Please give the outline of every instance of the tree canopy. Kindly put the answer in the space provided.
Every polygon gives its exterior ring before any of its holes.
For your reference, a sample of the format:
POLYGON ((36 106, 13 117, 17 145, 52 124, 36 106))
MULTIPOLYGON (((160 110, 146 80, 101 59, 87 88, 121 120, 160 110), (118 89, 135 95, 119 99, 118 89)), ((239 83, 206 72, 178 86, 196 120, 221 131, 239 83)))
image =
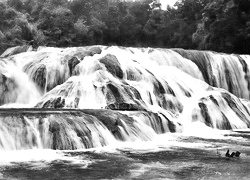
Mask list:
POLYGON ((150 6, 154 0, 130 1, 88 0, 7 0, 5 1, 0 1, 0 52, 2 52, 7 48, 13 46, 26 44, 30 42, 34 42, 38 45, 63 47, 91 45, 95 44, 143 47, 180 48, 190 49, 211 50, 220 52, 250 54, 250 46, 248 45, 250 37, 250 0, 178 0, 174 7, 169 7, 162 9, 161 5, 150 6))

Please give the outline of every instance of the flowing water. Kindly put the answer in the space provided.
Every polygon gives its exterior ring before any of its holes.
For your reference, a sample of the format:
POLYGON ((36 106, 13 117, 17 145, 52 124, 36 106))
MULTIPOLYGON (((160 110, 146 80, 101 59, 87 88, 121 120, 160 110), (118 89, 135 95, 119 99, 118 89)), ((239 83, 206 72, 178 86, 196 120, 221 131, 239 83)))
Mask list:
POLYGON ((229 55, 212 52, 175 49, 130 48, 117 47, 92 46, 66 49, 42 47, 35 51, 31 51, 15 54, 11 49, 5 52, 0 61, 0 179, 250 179, 250 174, 250 128, 250 84, 249 75, 250 57, 246 55, 229 55), (224 155, 228 149, 232 152, 241 151, 240 157, 229 158, 224 155))
POLYGON ((1 179, 250 179, 249 169, 250 161, 249 133, 243 134, 239 133, 225 132, 223 134, 218 134, 212 138, 177 134, 167 134, 159 136, 150 142, 140 141, 129 143, 118 143, 114 146, 108 146, 101 148, 95 148, 86 150, 64 151, 40 150, 36 149, 19 151, 7 151, 1 152, 1 179), (241 152, 240 158, 226 158, 225 153, 228 148, 232 151, 237 150, 241 152))

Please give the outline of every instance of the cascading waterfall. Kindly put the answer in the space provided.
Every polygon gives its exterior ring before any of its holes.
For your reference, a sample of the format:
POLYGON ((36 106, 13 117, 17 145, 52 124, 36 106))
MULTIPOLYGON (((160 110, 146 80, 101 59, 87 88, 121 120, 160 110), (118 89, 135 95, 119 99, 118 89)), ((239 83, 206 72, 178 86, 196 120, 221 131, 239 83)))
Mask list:
POLYGON ((12 150, 37 148, 70 150, 73 149, 81 149, 105 146, 116 142, 121 141, 148 140, 152 139, 157 134, 173 131, 175 132, 177 128, 171 121, 166 121, 166 117, 158 116, 158 114, 154 113, 138 111, 134 112, 126 113, 109 110, 73 110, 71 109, 57 110, 23 109, 12 109, 12 111, 5 109, 0 110, 1 116, 1 128, 0 149, 8 150, 12 150))
POLYGON ((249 55, 239 55, 233 54, 231 55, 206 51, 187 50, 177 49, 173 50, 178 53, 183 57, 188 59, 195 63, 200 70, 203 75, 205 81, 212 86, 222 88, 227 90, 232 93, 238 97, 248 99, 250 98, 249 92, 250 88, 249 73, 249 55))
POLYGON ((122 141, 134 141, 138 140, 149 141, 159 134, 168 133, 181 133, 194 124, 199 123, 211 128, 224 130, 239 129, 245 129, 250 127, 249 82, 249 55, 231 55, 209 52, 175 49, 132 48, 97 46, 75 48, 40 48, 36 51, 25 52, 17 54, 9 52, 0 61, 0 149, 7 150, 30 149, 34 148, 55 149, 83 149, 104 146, 122 141))
POLYGON ((11 103, 15 103, 15 105, 20 104, 21 108, 27 105, 31 105, 31 108, 37 100, 38 101, 41 96, 41 94, 39 90, 38 90, 36 86, 22 70, 17 67, 14 62, 9 61, 5 61, 4 59, 0 61, 0 105, 8 106, 11 103))

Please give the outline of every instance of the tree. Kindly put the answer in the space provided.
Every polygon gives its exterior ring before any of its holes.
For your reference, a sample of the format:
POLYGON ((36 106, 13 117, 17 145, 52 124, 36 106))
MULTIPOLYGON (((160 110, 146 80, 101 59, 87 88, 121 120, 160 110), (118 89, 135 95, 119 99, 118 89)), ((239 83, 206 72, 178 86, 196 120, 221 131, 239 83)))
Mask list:
POLYGON ((107 30, 108 29, 105 23, 105 22, 102 21, 98 19, 94 16, 92 16, 90 25, 91 24, 89 28, 88 35, 90 37, 89 42, 92 44, 102 44, 104 43, 105 33, 107 30))
POLYGON ((20 0, 7 0, 7 5, 13 8, 18 11, 22 11, 22 10, 24 6, 23 7, 23 2, 20 0))
POLYGON ((195 43, 194 43, 192 35, 196 32, 197 26, 198 23, 202 16, 201 15, 203 9, 205 5, 206 0, 181 0, 176 3, 174 8, 168 6, 166 12, 165 10, 162 14, 161 22, 162 21, 158 26, 157 36, 157 40, 158 44, 160 44, 165 47, 175 47, 188 49, 192 49, 196 48, 197 44, 195 43))
POLYGON ((77 19, 81 17, 81 18, 85 18, 86 20, 90 20, 90 13, 92 8, 92 4, 90 0, 75 0, 70 3, 70 9, 74 14, 77 19))
POLYGON ((119 28, 121 21, 120 23, 119 8, 116 6, 111 6, 110 8, 109 6, 107 18, 105 21, 106 24, 108 28, 108 41, 112 42, 110 43, 114 43, 119 44, 120 42, 120 38, 119 40, 120 33, 119 28))
POLYGON ((200 49, 207 49, 224 52, 233 53, 250 53, 249 43, 249 39, 248 35, 249 31, 249 27, 247 22, 250 20, 249 15, 250 6, 250 2, 246 0, 222 0, 220 1, 211 1, 204 7, 202 20, 196 31, 193 36, 194 41, 198 44, 200 49))
POLYGON ((61 6, 58 7, 51 10, 47 8, 43 8, 39 16, 38 29, 43 31, 43 34, 49 38, 51 40, 47 43, 50 45, 65 46, 70 45, 72 39, 74 35, 74 18, 72 13, 71 10, 61 6))
POLYGON ((147 40, 143 43, 150 43, 146 45, 149 46, 150 44, 156 46, 158 42, 156 41, 156 37, 158 33, 159 29, 160 25, 161 26, 163 15, 163 11, 161 10, 153 10, 149 18, 149 19, 143 28, 143 38, 141 38, 147 40))
POLYGON ((84 45, 85 45, 86 41, 87 43, 88 35, 89 27, 84 19, 80 19, 80 17, 75 24, 74 22, 74 28, 76 32, 76 38, 77 44, 84 45))
POLYGON ((121 36, 121 40, 124 44, 125 45, 131 46, 137 44, 139 40, 139 37, 142 27, 140 24, 136 23, 136 18, 129 13, 124 17, 121 19, 121 23, 120 24, 119 29, 121 36))

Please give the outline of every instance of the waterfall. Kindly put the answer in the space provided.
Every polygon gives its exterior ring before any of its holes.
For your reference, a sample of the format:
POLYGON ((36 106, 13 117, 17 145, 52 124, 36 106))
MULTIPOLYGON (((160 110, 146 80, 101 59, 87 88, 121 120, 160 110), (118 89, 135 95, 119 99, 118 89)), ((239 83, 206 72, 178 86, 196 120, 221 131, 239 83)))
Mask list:
POLYGON ((146 141, 154 139, 157 135, 165 133, 181 133, 187 129, 199 123, 209 128, 222 130, 245 129, 250 127, 249 55, 230 55, 207 51, 199 51, 178 49, 136 48, 110 46, 87 46, 87 47, 57 48, 44 47, 34 51, 29 51, 16 54, 9 51, 0 60, 0 135, 0 149, 9 150, 40 148, 47 149, 82 149, 110 145, 118 142, 139 140, 146 141))
POLYGON ((0 119, 1 126, 0 131, 1 135, 0 140, 0 150, 12 150, 38 148, 53 149, 66 149, 70 150, 77 149, 81 149, 99 147, 122 141, 147 140, 151 140, 158 134, 169 132, 175 132, 179 128, 173 122, 166 118, 155 113, 139 111, 129 113, 107 110, 74 110, 70 109, 56 110, 46 109, 48 110, 30 109, 0 109, 1 116, 0 119))
POLYGON ((195 63, 202 73, 205 81, 212 86, 225 89, 238 97, 248 99, 250 98, 249 92, 250 88, 249 71, 249 55, 239 55, 233 54, 231 55, 206 51, 185 50, 179 49, 175 49, 175 51, 184 57, 195 63))
POLYGON ((41 96, 40 92, 37 88, 35 84, 30 80, 27 74, 26 74, 20 69, 16 66, 14 62, 3 59, 0 61, 0 106, 3 105, 8 106, 9 103, 21 104, 21 108, 28 105, 32 105, 30 107, 34 106, 34 104, 38 101, 41 96))

